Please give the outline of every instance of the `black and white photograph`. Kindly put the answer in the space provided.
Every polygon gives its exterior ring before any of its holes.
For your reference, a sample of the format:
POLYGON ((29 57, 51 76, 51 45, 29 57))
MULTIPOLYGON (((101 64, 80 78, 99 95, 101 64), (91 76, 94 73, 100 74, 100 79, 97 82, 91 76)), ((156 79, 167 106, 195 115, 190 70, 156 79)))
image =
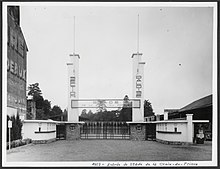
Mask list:
POLYGON ((2 52, 2 166, 9 167, 154 167, 186 167, 217 166, 218 161, 217 152, 217 126, 218 122, 217 99, 217 2, 48 2, 15 2, 2 2, 2 52))

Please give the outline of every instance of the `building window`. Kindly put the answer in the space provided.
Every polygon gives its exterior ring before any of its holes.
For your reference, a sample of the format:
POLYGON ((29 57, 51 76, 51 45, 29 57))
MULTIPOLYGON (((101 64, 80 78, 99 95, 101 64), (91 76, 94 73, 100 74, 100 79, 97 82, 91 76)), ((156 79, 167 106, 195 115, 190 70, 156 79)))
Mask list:
POLYGON ((177 132, 177 127, 176 128, 175 126, 174 131, 177 132))
POLYGON ((165 131, 167 131, 167 123, 165 123, 165 131))
POLYGON ((177 132, 177 123, 174 123, 174 131, 177 132))
POLYGON ((153 115, 151 118, 151 121, 155 121, 155 117, 153 115))

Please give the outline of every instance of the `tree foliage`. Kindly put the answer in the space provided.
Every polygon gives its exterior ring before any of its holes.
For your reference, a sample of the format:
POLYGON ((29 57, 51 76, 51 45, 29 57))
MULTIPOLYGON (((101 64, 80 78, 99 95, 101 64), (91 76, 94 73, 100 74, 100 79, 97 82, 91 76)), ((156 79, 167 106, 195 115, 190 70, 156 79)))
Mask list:
MULTIPOLYGON (((126 95, 123 100, 123 106, 121 109, 117 110, 115 110, 107 111, 105 103, 103 100, 99 101, 97 105, 99 106, 96 113, 93 113, 90 109, 88 113, 86 109, 84 109, 82 110, 81 117, 86 121, 132 121, 132 110, 131 103, 128 96, 126 95)), ((151 103, 148 101, 150 100, 145 100, 144 103, 144 115, 145 117, 154 115, 153 109, 151 103)))
POLYGON ((129 98, 126 94, 124 98, 123 101, 124 99, 123 103, 123 107, 120 112, 119 116, 119 120, 122 121, 132 121, 132 108, 130 106, 129 98))
POLYGON ((89 110, 88 114, 85 108, 83 111, 82 109, 82 113, 81 116, 84 121, 119 121, 118 115, 116 115, 120 113, 119 112, 118 110, 107 111, 106 109, 106 111, 102 111, 94 113, 90 110, 89 110))
POLYGON ((53 120, 59 121, 63 120, 62 115, 63 117, 63 112, 59 106, 55 105, 54 105, 50 112, 50 114, 49 118, 53 120))
POLYGON ((151 116, 155 115, 154 114, 152 106, 149 100, 145 100, 144 103, 144 117, 151 116))
POLYGON ((52 115, 52 117, 56 115, 62 115, 62 111, 59 106, 56 105, 51 108, 51 102, 43 97, 42 94, 41 90, 39 86, 39 83, 33 83, 35 84, 30 84, 28 88, 28 95, 33 96, 33 100, 36 104, 36 119, 40 120, 44 120, 49 119, 52 115))
POLYGON ((16 118, 14 115, 10 117, 7 115, 7 143, 9 140, 9 136, 8 125, 8 121, 11 120, 12 122, 12 127, 10 131, 11 135, 11 141, 20 139, 22 138, 21 133, 22 127, 22 123, 19 117, 18 112, 16 116, 16 118))
POLYGON ((121 109, 115 110, 109 110, 109 112, 106 108, 106 101, 104 100, 98 100, 97 105, 98 106, 97 111, 98 112, 94 113, 93 113, 90 109, 88 113, 86 109, 84 109, 82 110, 81 117, 86 121, 131 121, 132 119, 132 108, 128 106, 130 106, 130 104, 129 99, 127 95, 124 97, 123 106, 121 109))
POLYGON ((30 84, 28 87, 28 95, 33 96, 33 100, 36 101, 37 98, 38 100, 38 96, 39 98, 42 94, 41 89, 40 91, 39 83, 33 83, 35 84, 30 84))
POLYGON ((63 113, 61 109, 58 105, 54 105, 52 109, 51 110, 51 115, 59 115, 63 114, 63 113))
POLYGON ((106 107, 106 101, 104 100, 98 100, 97 103, 97 112, 103 112, 107 110, 106 107))

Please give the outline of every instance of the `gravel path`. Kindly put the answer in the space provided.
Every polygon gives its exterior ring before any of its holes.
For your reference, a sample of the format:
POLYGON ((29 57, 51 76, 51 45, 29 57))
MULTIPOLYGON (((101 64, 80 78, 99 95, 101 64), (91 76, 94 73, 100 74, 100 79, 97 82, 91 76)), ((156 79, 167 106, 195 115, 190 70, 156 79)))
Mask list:
POLYGON ((32 144, 11 149, 10 151, 7 151, 7 162, 25 161, 32 162, 42 161, 46 162, 53 161, 211 161, 212 147, 211 142, 205 142, 205 144, 188 146, 170 145, 163 144, 153 141, 141 141, 119 140, 84 140, 70 141, 62 140, 47 144, 38 144, 36 145, 32 144))

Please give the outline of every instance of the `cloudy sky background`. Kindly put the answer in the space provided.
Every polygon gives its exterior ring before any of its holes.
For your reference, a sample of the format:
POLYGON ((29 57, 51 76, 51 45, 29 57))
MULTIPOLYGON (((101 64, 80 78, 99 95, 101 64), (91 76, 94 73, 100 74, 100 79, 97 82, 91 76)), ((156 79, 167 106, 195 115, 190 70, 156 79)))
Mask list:
POLYGON ((29 49, 28 56, 28 75, 27 84, 38 82, 42 91, 44 98, 50 100, 53 105, 59 105, 62 109, 67 108, 67 66, 66 64, 69 60, 69 54, 73 52, 73 16, 76 16, 76 31, 75 44, 76 52, 80 55, 79 98, 123 98, 126 94, 132 99, 132 61, 131 57, 133 53, 137 52, 137 15, 140 14, 140 52, 144 54, 142 60, 146 62, 145 67, 145 98, 151 102, 155 113, 161 114, 165 108, 180 108, 195 100, 208 95, 212 93, 212 72, 213 12, 212 7, 169 7, 161 6, 155 7, 137 6, 133 7, 87 6, 51 6, 45 5, 41 2, 40 6, 22 5, 20 11, 21 27, 29 49))

